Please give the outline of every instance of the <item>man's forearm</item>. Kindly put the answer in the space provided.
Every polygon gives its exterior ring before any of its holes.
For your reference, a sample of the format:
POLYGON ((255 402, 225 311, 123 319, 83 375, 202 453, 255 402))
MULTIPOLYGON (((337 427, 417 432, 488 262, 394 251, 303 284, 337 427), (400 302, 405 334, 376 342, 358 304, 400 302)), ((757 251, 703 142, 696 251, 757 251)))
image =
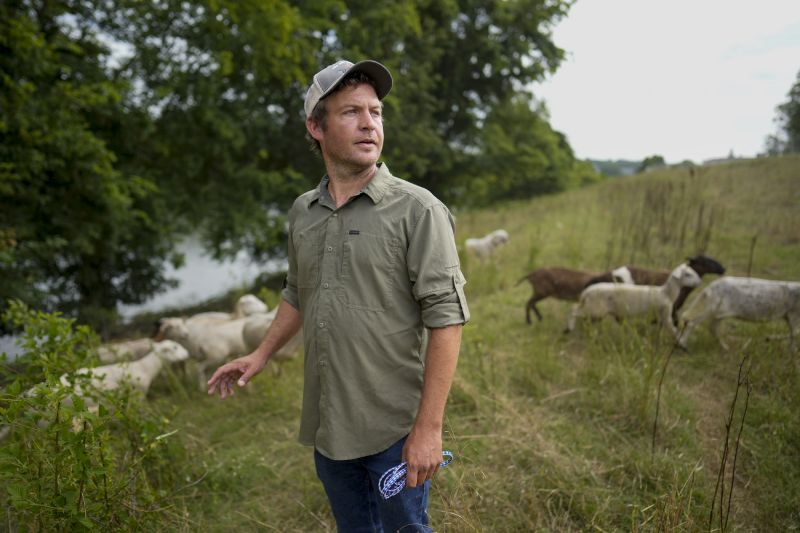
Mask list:
POLYGON ((441 431, 445 406, 456 368, 461 342, 462 325, 454 325, 441 328, 431 329, 426 358, 422 395, 418 412, 415 422, 415 428, 427 431, 441 431))
POLYGON ((302 324, 302 316, 299 311, 285 300, 281 300, 275 318, 268 328, 264 338, 254 352, 266 362, 270 357, 290 340, 298 331, 302 324))

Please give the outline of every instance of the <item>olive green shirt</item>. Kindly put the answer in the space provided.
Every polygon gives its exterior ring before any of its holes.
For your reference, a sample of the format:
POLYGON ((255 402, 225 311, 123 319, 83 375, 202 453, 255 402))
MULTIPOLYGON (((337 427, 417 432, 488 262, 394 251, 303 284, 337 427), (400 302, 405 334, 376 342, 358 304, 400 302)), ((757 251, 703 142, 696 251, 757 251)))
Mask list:
POLYGON ((453 218, 446 206, 425 189, 392 176, 385 164, 380 164, 375 175, 362 191, 337 210, 327 188, 329 179, 325 176, 318 187, 297 198, 289 213, 289 268, 283 298, 302 314, 305 349, 303 402, 299 440, 333 460, 347 460, 381 452, 410 432, 420 402, 424 368, 426 329, 466 323, 470 317, 464 293, 464 281, 455 244, 453 218))

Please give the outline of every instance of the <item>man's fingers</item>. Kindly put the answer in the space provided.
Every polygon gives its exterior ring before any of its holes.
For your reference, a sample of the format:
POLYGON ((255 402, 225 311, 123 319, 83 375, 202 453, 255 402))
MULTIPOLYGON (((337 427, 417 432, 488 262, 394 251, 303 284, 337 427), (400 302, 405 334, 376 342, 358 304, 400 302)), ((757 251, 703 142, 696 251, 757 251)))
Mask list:
POLYGON ((412 467, 407 466, 406 479, 406 486, 409 488, 413 488, 417 486, 418 474, 416 470, 411 468, 412 467))
POLYGON ((413 488, 422 484, 428 480, 432 480, 439 468, 439 464, 438 463, 430 467, 416 467, 407 463, 406 480, 406 487, 413 488))
POLYGON ((250 380, 251 378, 259 372, 259 370, 255 364, 252 364, 245 368, 242 374, 239 378, 237 383, 240 387, 244 387, 250 380))

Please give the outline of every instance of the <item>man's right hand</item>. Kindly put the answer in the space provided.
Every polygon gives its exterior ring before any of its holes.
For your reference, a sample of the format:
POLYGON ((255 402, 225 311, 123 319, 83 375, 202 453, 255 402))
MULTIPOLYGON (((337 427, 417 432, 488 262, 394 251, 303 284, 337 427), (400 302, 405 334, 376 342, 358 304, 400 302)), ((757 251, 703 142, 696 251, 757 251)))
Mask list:
POLYGON ((250 354, 236 359, 219 367, 208 381, 208 395, 214 395, 218 390, 221 399, 234 395, 234 382, 240 387, 244 387, 249 381, 253 377, 262 371, 266 364, 266 360, 255 352, 250 354))

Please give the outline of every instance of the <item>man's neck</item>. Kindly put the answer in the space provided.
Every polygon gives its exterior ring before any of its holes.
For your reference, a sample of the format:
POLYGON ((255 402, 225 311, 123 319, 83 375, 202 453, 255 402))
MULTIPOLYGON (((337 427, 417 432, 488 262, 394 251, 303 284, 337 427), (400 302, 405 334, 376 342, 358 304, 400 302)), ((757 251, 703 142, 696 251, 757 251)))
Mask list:
POLYGON ((377 164, 373 166, 358 170, 337 168, 329 168, 328 173, 329 181, 328 186, 328 190, 337 208, 345 204, 351 197, 356 195, 367 185, 377 172, 377 164))

